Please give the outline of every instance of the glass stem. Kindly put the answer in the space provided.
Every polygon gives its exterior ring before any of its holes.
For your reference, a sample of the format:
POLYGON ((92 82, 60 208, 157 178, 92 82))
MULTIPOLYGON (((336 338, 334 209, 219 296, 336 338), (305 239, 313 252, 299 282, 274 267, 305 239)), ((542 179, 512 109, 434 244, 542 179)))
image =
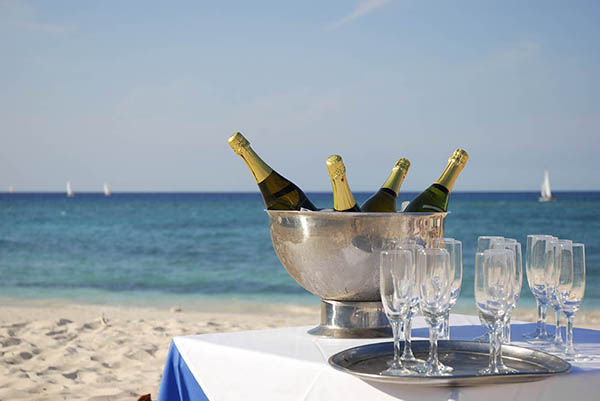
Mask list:
POLYGON ((503 342, 503 339, 505 328, 508 325, 506 320, 500 320, 498 328, 495 332, 495 336, 496 338, 494 348, 495 348, 494 352, 495 352, 494 364, 496 367, 502 367, 503 365, 502 354, 502 350, 501 346, 503 342))
POLYGON ((547 305, 545 304, 540 304, 541 308, 540 331, 540 335, 545 336, 543 335, 547 335, 545 324, 546 320, 547 305))
POLYGON ((573 315, 571 314, 567 314, 567 336, 566 343, 567 341, 565 353, 567 355, 574 355, 575 353, 573 342, 573 315))
POLYGON ((503 342, 507 344, 511 344, 511 317, 509 316, 505 321, 503 328, 503 332, 502 336, 504 341, 503 342))
POLYGON ((500 327, 497 331, 496 337, 495 348, 496 346, 495 355, 496 353, 494 362, 495 366, 495 372, 498 372, 498 368, 499 366, 503 366, 502 355, 502 343, 501 339, 502 331, 502 327, 500 327))
POLYGON ((443 328, 442 326, 443 332, 443 339, 448 340, 450 339, 450 335, 449 316, 449 312, 447 312, 444 317, 443 324, 443 328))
POLYGON ((431 328, 429 332, 430 336, 430 354, 428 359, 428 363, 435 368, 439 365, 438 356, 438 342, 439 324, 440 323, 436 322, 431 324, 431 328))
POLYGON ((537 311, 537 327, 536 331, 539 333, 537 334, 541 333, 542 321, 542 305, 540 301, 536 297, 537 311))
POLYGON ((394 357, 393 364, 395 365, 399 364, 400 338, 400 321, 398 320, 391 320, 390 322, 392 329, 393 333, 394 347, 394 357))
POLYGON ((501 350, 498 346, 499 340, 499 326, 498 322, 490 328, 489 335, 490 340, 489 357, 489 364, 488 368, 491 374, 499 373, 498 372, 497 359, 501 350))
POLYGON ((562 343, 562 337, 560 325, 561 325, 560 318, 560 309, 556 308, 558 309, 555 309, 556 315, 556 325, 554 341, 556 343, 562 343))
POLYGON ((404 337, 405 343, 403 355, 402 354, 403 359, 409 360, 414 358, 414 356, 411 347, 411 333, 412 321, 412 317, 407 317, 404 321, 404 337))
POLYGON ((405 319, 402 319, 400 322, 400 334, 403 340, 407 339, 406 338, 406 333, 405 329, 406 325, 405 323, 405 319))

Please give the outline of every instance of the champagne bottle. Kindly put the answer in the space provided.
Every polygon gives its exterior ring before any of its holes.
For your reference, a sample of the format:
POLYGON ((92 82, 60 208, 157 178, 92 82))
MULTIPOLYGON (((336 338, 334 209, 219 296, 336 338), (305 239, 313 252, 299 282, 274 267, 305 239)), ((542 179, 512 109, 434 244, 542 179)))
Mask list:
POLYGON ((406 158, 401 158, 395 164, 390 175, 380 189, 362 204, 360 208, 364 212, 396 212, 396 200, 400 188, 410 166, 410 162, 406 158))
POLYGON ((337 155, 333 155, 327 158, 326 163, 332 184, 334 205, 334 210, 341 212, 359 212, 361 211, 355 200, 353 195, 350 190, 346 176, 346 170, 341 156, 337 155))
POLYGON ((250 146, 249 142, 241 133, 237 132, 228 139, 228 143, 232 148, 245 162, 252 173, 257 183, 262 195, 263 199, 268 210, 299 210, 302 208, 312 210, 317 210, 317 208, 307 197, 304 192, 293 183, 279 174, 266 164, 254 151, 250 146))
POLYGON ((449 194, 458 176, 464 167, 468 159, 468 153, 461 149, 457 149, 451 156, 446 167, 440 176, 433 184, 411 201, 403 212, 446 212, 448 204, 449 194))

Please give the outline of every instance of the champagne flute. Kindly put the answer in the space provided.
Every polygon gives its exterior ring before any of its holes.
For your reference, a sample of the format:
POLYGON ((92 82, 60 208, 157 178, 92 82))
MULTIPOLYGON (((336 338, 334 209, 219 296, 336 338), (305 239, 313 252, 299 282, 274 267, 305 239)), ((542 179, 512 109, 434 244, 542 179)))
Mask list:
MULTIPOLYGON (((477 252, 482 252, 492 247, 493 242, 505 240, 503 236, 491 236, 487 235, 485 236, 479 236, 477 240, 477 252)), ((485 323, 480 316, 480 321, 485 329, 486 329, 485 333, 479 336, 474 338, 473 341, 482 342, 489 342, 489 334, 487 330, 487 325, 485 323)))
POLYGON ((380 255, 380 290, 382 303, 387 317, 392 327, 394 340, 394 357, 390 367, 379 374, 383 375, 394 376, 411 374, 412 372, 403 366, 400 356, 400 326, 402 321, 408 312, 411 297, 416 280, 415 275, 415 266, 413 258, 413 253, 409 250, 401 250, 397 249, 393 250, 382 251, 380 255))
POLYGON ((512 251, 508 249, 488 249, 483 252, 476 253, 475 260, 475 298, 480 318, 488 328, 490 343, 490 355, 488 367, 479 371, 480 375, 485 375, 516 372, 513 368, 508 368, 498 361, 501 357, 501 348, 502 344, 500 340, 502 319, 514 304, 514 258, 512 251))
POLYGON ((564 354, 566 360, 578 362, 593 360, 591 357, 578 353, 574 347, 573 340, 573 322, 574 316, 579 309, 585 292, 586 271, 585 256, 585 248, 584 244, 578 243, 572 243, 572 263, 571 268, 562 264, 563 258, 560 259, 558 287, 558 298, 562 309, 567 318, 567 332, 566 345, 564 354))
MULTIPOLYGON (((424 361, 415 357, 412 351, 411 342, 411 335, 412 319, 417 313, 419 306, 419 295, 416 283, 413 287, 413 291, 410 297, 408 311, 402 323, 404 338, 404 350, 401 359, 404 364, 410 366, 423 363, 424 361)), ((415 273, 416 269, 417 251, 423 248, 423 246, 419 245, 416 240, 407 238, 399 241, 398 249, 410 250, 413 254, 413 261, 415 265, 415 273)))
MULTIPOLYGON (((404 346, 402 355, 400 358, 404 365, 413 365, 423 363, 424 361, 415 357, 412 351, 411 342, 411 333, 412 319, 418 311, 418 289, 415 283, 408 312, 404 319, 402 321, 400 327, 400 332, 403 336, 404 340, 404 346)), ((383 239, 378 247, 381 250, 407 249, 413 251, 413 260, 416 268, 416 251, 424 247, 418 243, 421 241, 417 238, 404 237, 406 238, 383 239)), ((393 361, 390 361, 389 363, 390 367, 393 361)))
POLYGON ((438 337, 442 321, 444 316, 450 308, 450 296, 452 280, 450 269, 450 255, 446 249, 432 248, 425 248, 418 251, 417 262, 419 294, 419 303, 421 311, 430 327, 429 331, 430 337, 430 352, 428 360, 422 365, 414 368, 428 376, 447 376, 454 369, 441 363, 438 358, 438 337))
MULTIPOLYGON (((450 262, 452 281, 450 299, 450 309, 455 305, 459 297, 462 283, 462 242, 451 238, 433 239, 433 247, 438 248, 442 248, 448 250, 450 254, 450 262)), ((440 339, 446 340, 450 339, 449 310, 444 317, 444 320, 442 324, 440 339)))
POLYGON ((573 258, 572 241, 568 240, 554 240, 550 242, 553 253, 553 258, 551 279, 547 285, 548 301, 549 305, 555 310, 556 316, 556 324, 555 335, 550 344, 548 350, 558 352, 563 351, 564 343, 562 338, 560 316, 561 318, 561 308, 559 300, 559 286, 561 275, 566 274, 572 268, 573 258))
MULTIPOLYGON (((522 285, 522 266, 521 245, 515 239, 509 238, 505 238, 501 240, 492 240, 491 245, 491 249, 505 249, 510 251, 514 259, 513 268, 513 292, 514 302, 509 308, 500 322, 500 327, 499 340, 501 343, 510 344, 511 340, 511 319, 512 313, 519 299, 522 285)), ((498 370, 504 372, 508 372, 512 370, 505 366, 502 357, 502 349, 500 346, 497 350, 497 362, 498 370)))
POLYGON ((522 272, 522 251, 521 244, 516 241, 516 239, 509 238, 505 238, 502 240, 493 240, 491 248, 508 249, 512 251, 515 259, 514 264, 515 271, 514 272, 514 304, 505 316, 502 323, 502 336, 501 338, 503 343, 510 344, 511 340, 511 326, 510 322, 513 311, 520 297, 522 286, 522 281, 523 277, 522 272))
POLYGON ((548 299, 547 288, 546 288, 550 270, 553 264, 553 249, 550 245, 550 242, 558 238, 547 235, 528 235, 526 259, 526 264, 527 280, 531 291, 535 297, 538 309, 538 317, 537 328, 535 332, 526 336, 528 343, 544 345, 549 343, 551 339, 546 330, 546 324, 545 324, 548 299))
MULTIPOLYGON (((546 236, 542 234, 527 234, 525 263, 526 271, 529 287, 531 288, 531 282, 529 278, 530 274, 530 267, 532 260, 531 253, 533 246, 534 239, 546 236)), ((542 315, 541 305, 534 293, 534 297, 536 301, 537 311, 537 322, 536 329, 532 332, 523 334, 523 337, 527 339, 533 339, 538 337, 541 333, 541 313, 542 315)))

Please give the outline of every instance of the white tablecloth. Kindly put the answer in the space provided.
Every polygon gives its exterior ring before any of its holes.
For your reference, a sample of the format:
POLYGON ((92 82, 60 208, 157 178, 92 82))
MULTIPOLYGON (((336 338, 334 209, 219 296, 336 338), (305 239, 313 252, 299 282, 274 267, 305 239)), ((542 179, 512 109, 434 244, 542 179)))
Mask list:
MULTIPOLYGON (((347 348, 362 344, 385 341, 386 339, 359 340, 355 339, 332 339, 312 336, 306 333, 310 327, 294 327, 278 329, 200 335, 173 338, 174 345, 210 401, 241 400, 248 401, 255 400, 294 401, 307 400, 348 401, 354 400, 369 401, 398 400, 459 400, 463 401, 520 400, 600 400, 600 331, 578 329, 575 337, 578 348, 595 357, 594 362, 574 363, 572 372, 535 382, 474 387, 446 388, 368 382, 336 370, 329 366, 327 360, 333 354, 347 348)), ((477 317, 464 315, 451 315, 452 339, 470 339, 483 332, 477 317)), ((413 324, 413 339, 426 339, 428 334, 423 318, 416 318, 413 324)), ((519 338, 524 331, 532 331, 534 324, 513 325, 513 339, 519 338)), ((527 345, 514 341, 513 345, 527 345)))

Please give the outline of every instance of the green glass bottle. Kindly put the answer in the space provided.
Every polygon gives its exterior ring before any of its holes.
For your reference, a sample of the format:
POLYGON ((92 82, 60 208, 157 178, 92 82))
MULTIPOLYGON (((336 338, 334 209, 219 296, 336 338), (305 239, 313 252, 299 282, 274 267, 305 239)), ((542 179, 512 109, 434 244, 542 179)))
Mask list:
POLYGON ((360 212, 361 210, 357 204, 349 187, 346 175, 346 168, 340 155, 333 155, 327 158, 326 163, 329 175, 331 179, 332 185, 334 205, 334 210, 341 212, 360 212))
POLYGON ((257 183, 262 195, 263 199, 268 210, 298 210, 302 209, 317 210, 317 208, 308 198, 303 191, 290 181, 276 172, 263 161, 254 151, 250 146, 249 142, 241 133, 237 132, 228 139, 228 143, 232 148, 245 162, 252 173, 257 183))
POLYGON ((410 163, 406 158, 401 158, 395 164, 390 175, 381 188, 361 205, 360 208, 363 212, 396 212, 396 200, 401 186, 406 176, 407 171, 410 167, 410 163))
POLYGON ((458 176, 466 164, 469 156, 465 150, 457 149, 449 159, 446 167, 439 178, 429 187, 411 201, 403 212, 446 212, 448 205, 449 195, 458 176))

